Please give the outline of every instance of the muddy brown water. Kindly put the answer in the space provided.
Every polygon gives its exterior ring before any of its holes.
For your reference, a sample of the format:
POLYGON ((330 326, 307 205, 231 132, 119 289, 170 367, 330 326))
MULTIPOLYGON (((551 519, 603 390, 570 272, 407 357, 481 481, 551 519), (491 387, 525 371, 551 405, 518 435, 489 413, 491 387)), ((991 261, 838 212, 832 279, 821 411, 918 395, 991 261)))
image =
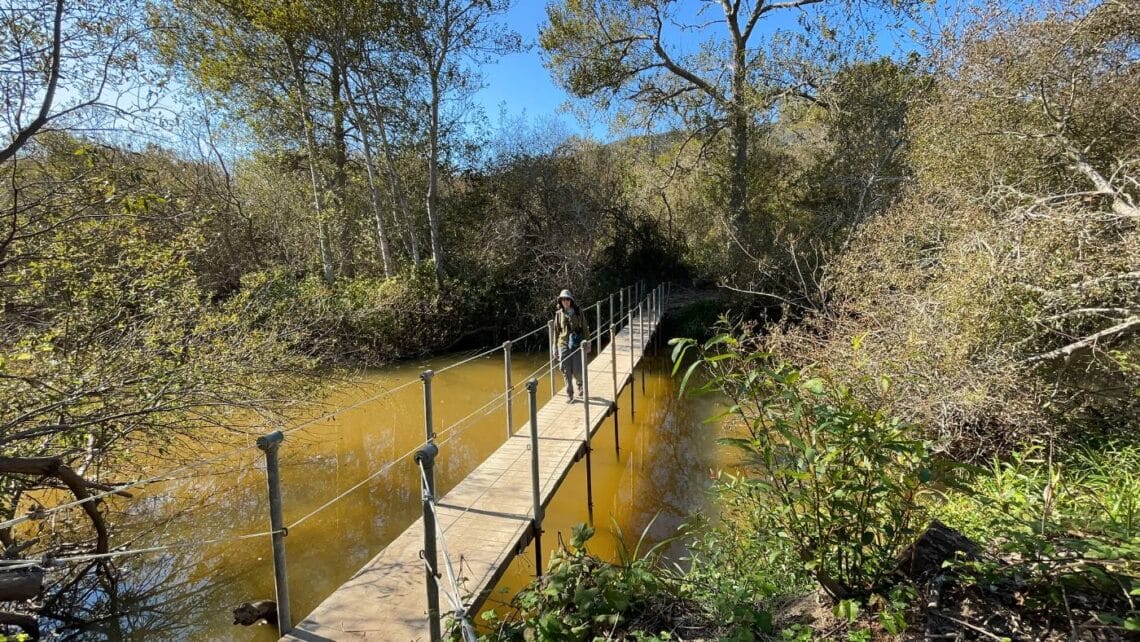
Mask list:
MULTIPOLYGON (((232 538, 268 530, 268 506, 263 454, 250 444, 229 455, 175 475, 176 479, 144 489, 132 501, 118 500, 113 546, 129 541, 133 549, 178 543, 165 551, 124 558, 114 575, 73 590, 73 621, 67 639, 268 641, 277 639, 275 626, 235 627, 230 610, 243 601, 274 598, 271 551, 268 537, 232 538)), ((416 379, 422 370, 459 361, 463 355, 443 355, 422 363, 402 364, 367 373, 330 394, 325 407, 359 406, 287 436, 280 452, 285 522, 291 524, 367 479, 361 486, 291 529, 286 539, 293 619, 300 620, 421 514, 418 469, 406 458, 376 475, 389 463, 416 448, 424 439, 422 387, 416 379), (417 382, 381 398, 364 401, 409 381, 417 382)), ((631 548, 646 529, 649 545, 673 535, 685 519, 710 511, 710 474, 727 456, 716 445, 715 429, 701 422, 714 412, 712 400, 679 397, 663 356, 644 360, 635 377, 635 415, 630 419, 628 386, 619 399, 620 450, 616 447, 612 420, 607 420, 593 441, 594 538, 588 548, 605 558, 617 560, 616 524, 631 548)), ((440 433, 502 393, 504 382, 500 352, 437 375, 433 383, 436 430, 440 433)), ((506 439, 506 410, 498 405, 465 421, 442 447, 436 469, 438 490, 444 494, 506 439)), ((568 541, 572 525, 587 521, 585 462, 577 463, 545 513, 544 562, 562 537, 568 541)), ((504 611, 504 603, 535 576, 533 550, 527 551, 512 562, 485 606, 504 611)), ((543 355, 514 354, 512 371, 515 383, 539 370, 539 405, 550 400, 551 389, 543 355)), ((526 397, 520 394, 514 404, 514 427, 522 426, 528 416, 526 397)), ((670 554, 676 557, 684 553, 675 543, 670 554)), ((297 423, 321 414, 293 417, 297 423)))

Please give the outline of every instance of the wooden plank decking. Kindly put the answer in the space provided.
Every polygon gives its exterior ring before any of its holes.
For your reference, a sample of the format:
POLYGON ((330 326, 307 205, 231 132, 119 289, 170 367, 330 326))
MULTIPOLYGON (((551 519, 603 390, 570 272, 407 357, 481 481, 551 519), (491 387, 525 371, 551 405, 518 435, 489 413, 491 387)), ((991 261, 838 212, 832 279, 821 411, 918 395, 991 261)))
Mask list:
MULTIPOLYGON (((466 607, 474 614, 512 559, 531 539, 532 494, 530 463, 530 421, 518 427, 513 436, 451 490, 437 500, 437 513, 447 551, 458 573, 462 556, 466 607)), ((319 642, 332 640, 401 642, 428 639, 423 560, 418 556, 423 546, 423 523, 419 518, 281 640, 319 642)), ((584 403, 567 404, 563 395, 557 395, 538 411, 540 484, 542 505, 547 506, 582 450, 585 431, 584 403)), ((636 321, 620 331, 615 339, 618 393, 633 379, 631 363, 638 363, 660 320, 646 316, 639 326, 636 321)), ((607 346, 589 364, 591 436, 601 426, 613 404, 612 350, 607 346)), ((447 598, 440 594, 441 612, 451 611, 447 598)), ((440 545, 439 572, 443 573, 444 548, 440 545)))

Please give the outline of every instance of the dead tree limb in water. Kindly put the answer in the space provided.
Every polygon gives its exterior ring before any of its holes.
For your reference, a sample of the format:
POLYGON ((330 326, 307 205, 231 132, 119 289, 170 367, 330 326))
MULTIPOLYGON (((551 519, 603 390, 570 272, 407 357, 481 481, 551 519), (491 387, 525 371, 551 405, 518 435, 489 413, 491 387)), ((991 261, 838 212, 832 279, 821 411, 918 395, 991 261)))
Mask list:
MULTIPOLYGON (((88 489, 111 490, 107 486, 85 479, 57 457, 25 458, 0 457, 0 474, 31 475, 55 478, 64 484, 78 501, 84 502, 80 505, 88 516, 96 531, 97 537, 95 553, 104 553, 108 551, 109 535, 105 520, 98 509, 101 499, 92 499, 88 489)), ((130 493, 120 492, 114 493, 121 496, 130 497, 130 493)))

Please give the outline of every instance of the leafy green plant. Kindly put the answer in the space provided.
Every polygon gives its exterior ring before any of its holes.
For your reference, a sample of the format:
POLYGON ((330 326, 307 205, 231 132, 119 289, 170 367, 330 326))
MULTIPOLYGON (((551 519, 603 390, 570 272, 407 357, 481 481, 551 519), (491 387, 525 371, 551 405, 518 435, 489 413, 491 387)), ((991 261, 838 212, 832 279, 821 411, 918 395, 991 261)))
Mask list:
MULTIPOLYGON (((893 570, 897 551, 926 523, 922 502, 936 476, 929 445, 918 438, 915 427, 863 402, 851 388, 830 380, 825 372, 794 367, 750 346, 732 334, 722 334, 701 344, 689 339, 673 339, 674 375, 692 357, 680 385, 687 388, 697 368, 703 367, 708 377, 695 391, 723 393, 730 401, 729 409, 711 420, 727 420, 738 435, 722 440, 742 452, 741 474, 722 485, 729 504, 753 515, 758 529, 788 542, 808 573, 836 600, 864 598, 883 585, 888 573, 893 570)), ((883 377, 872 384, 885 390, 891 383, 883 377)))
MULTIPOLYGON (((610 564, 587 553, 586 543, 596 533, 593 528, 584 524, 576 524, 572 531, 570 547, 557 550, 552 555, 546 572, 539 580, 516 596, 512 602, 517 609, 515 617, 503 619, 493 612, 484 615, 484 622, 494 630, 492 634, 483 636, 482 640, 526 640, 530 642, 583 641, 611 633, 627 620, 627 616, 664 589, 659 572, 655 573, 658 545, 641 554, 644 533, 632 551, 622 546, 622 564, 610 564)), ((667 634, 642 633, 642 640, 668 640, 667 634)))
POLYGON ((812 627, 801 624, 794 624, 781 630, 777 639, 783 642, 811 642, 814 638, 814 631, 812 627))
POLYGON ((703 610, 703 619, 720 624, 727 633, 728 640, 750 641, 772 632, 773 617, 770 611, 758 606, 758 602, 781 595, 796 594, 809 588, 801 571, 786 564, 792 553, 782 540, 757 537, 750 525, 750 516, 721 506, 720 522, 715 525, 697 522, 689 525, 684 537, 689 553, 680 560, 686 567, 677 566, 678 593, 682 598, 690 599, 703 610))
POLYGON ((955 563, 955 571, 981 586, 1017 585, 1027 608, 1049 613, 1083 609, 1107 626, 1140 627, 1140 534, 1137 530, 1137 498, 1140 494, 1140 448, 1108 444, 1097 450, 1084 448, 1073 454, 1053 455, 1046 447, 1031 447, 1003 461, 996 460, 972 481, 971 492, 953 495, 937 510, 943 519, 977 541, 985 542, 1007 561, 986 559, 955 563))
POLYGON ((881 609, 877 615, 877 620, 886 632, 892 635, 898 635, 905 631, 907 624, 906 613, 910 606, 917 596, 917 592, 911 587, 907 585, 898 585, 892 588, 885 599, 878 595, 871 601, 880 603, 881 609))
POLYGON ((833 610, 834 615, 841 620, 851 623, 855 622, 858 618, 860 614, 860 607, 858 601, 847 599, 839 601, 836 605, 833 610))

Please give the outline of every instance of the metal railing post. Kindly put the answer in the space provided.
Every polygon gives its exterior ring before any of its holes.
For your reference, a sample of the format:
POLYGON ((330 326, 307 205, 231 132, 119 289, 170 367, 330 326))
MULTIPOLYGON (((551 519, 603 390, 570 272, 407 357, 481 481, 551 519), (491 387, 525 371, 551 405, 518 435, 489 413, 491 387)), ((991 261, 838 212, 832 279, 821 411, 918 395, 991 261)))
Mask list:
POLYGON ((657 353, 656 333, 657 319, 657 307, 656 286, 650 292, 649 296, 650 304, 650 341, 654 347, 654 357, 657 353))
POLYGON ((547 321, 548 337, 548 346, 550 353, 549 370, 550 390, 552 399, 555 394, 555 386, 554 363, 556 358, 557 348, 553 331, 553 320, 547 321))
POLYGON ((425 575, 430 641, 435 642, 442 640, 439 602, 437 565, 436 526, 435 515, 431 505, 435 495, 434 464, 435 458, 438 454, 438 447, 433 443, 429 443, 415 453, 414 458, 417 467, 423 468, 423 476, 421 480, 424 542, 423 557, 426 563, 425 575))
POLYGON ((580 348, 582 369, 582 386, 584 425, 584 447, 586 462, 587 490, 587 500, 589 523, 593 525, 593 509, 594 505, 592 495, 592 470, 590 437, 591 427, 588 365, 585 351, 580 348))
POLYGON ((617 381, 617 373, 616 332, 615 326, 611 323, 610 328, 610 338, 611 360, 613 395, 612 399, 613 403, 612 411, 614 427, 615 453, 620 457, 619 421, 618 416, 618 403, 619 393, 617 381))
POLYGON ((642 355, 644 354, 644 330, 643 323, 642 304, 640 300, 639 301, 636 309, 637 315, 637 345, 640 350, 642 355))
POLYGON ((629 383, 631 392, 629 401, 631 422, 635 414, 635 387, 636 365, 634 345, 635 337, 635 328, 633 324, 632 303, 628 314, 629 320, 629 326, 630 357, 629 361, 630 365, 630 378, 629 383))
POLYGON ((623 315, 622 319, 619 319, 619 326, 624 319, 625 307, 625 289, 624 287, 619 290, 619 309, 623 315))
POLYGON ((534 515, 532 526, 534 538, 536 573, 540 578, 542 574, 542 549, 541 540, 544 511, 541 503, 537 416, 537 401, 536 394, 538 383, 536 379, 531 379, 526 385, 529 395, 530 425, 532 494, 534 515))
POLYGON ((420 377, 423 384, 424 411, 425 431, 425 440, 429 442, 433 441, 435 436, 433 426, 432 380, 435 374, 434 371, 429 369, 421 373, 420 377))
POLYGON ((277 430, 256 440, 256 446, 265 453, 269 501, 275 587, 277 610, 277 624, 280 636, 288 634, 292 628, 284 539, 287 533, 284 523, 283 514, 278 451, 284 437, 283 431, 277 430))
POLYGON ((599 301, 596 305, 596 324, 595 326, 597 334, 596 343, 596 351, 600 355, 602 343, 601 306, 602 301, 599 301))
POLYGON ((609 319, 608 324, 612 327, 614 324, 614 296, 612 291, 609 296, 609 319))
MULTIPOLYGON (((647 344, 646 334, 646 330, 644 326, 645 315, 643 312, 643 304, 639 302, 638 309, 638 325, 640 333, 639 344, 642 348, 642 358, 645 354, 645 348, 647 344)), ((643 367, 641 375, 641 388, 644 396, 645 391, 645 368, 643 367)))
POLYGON ((513 432, 513 420, 512 367, 511 357, 512 349, 512 342, 508 340, 503 343, 504 359, 505 387, 506 424, 508 440, 513 432))

